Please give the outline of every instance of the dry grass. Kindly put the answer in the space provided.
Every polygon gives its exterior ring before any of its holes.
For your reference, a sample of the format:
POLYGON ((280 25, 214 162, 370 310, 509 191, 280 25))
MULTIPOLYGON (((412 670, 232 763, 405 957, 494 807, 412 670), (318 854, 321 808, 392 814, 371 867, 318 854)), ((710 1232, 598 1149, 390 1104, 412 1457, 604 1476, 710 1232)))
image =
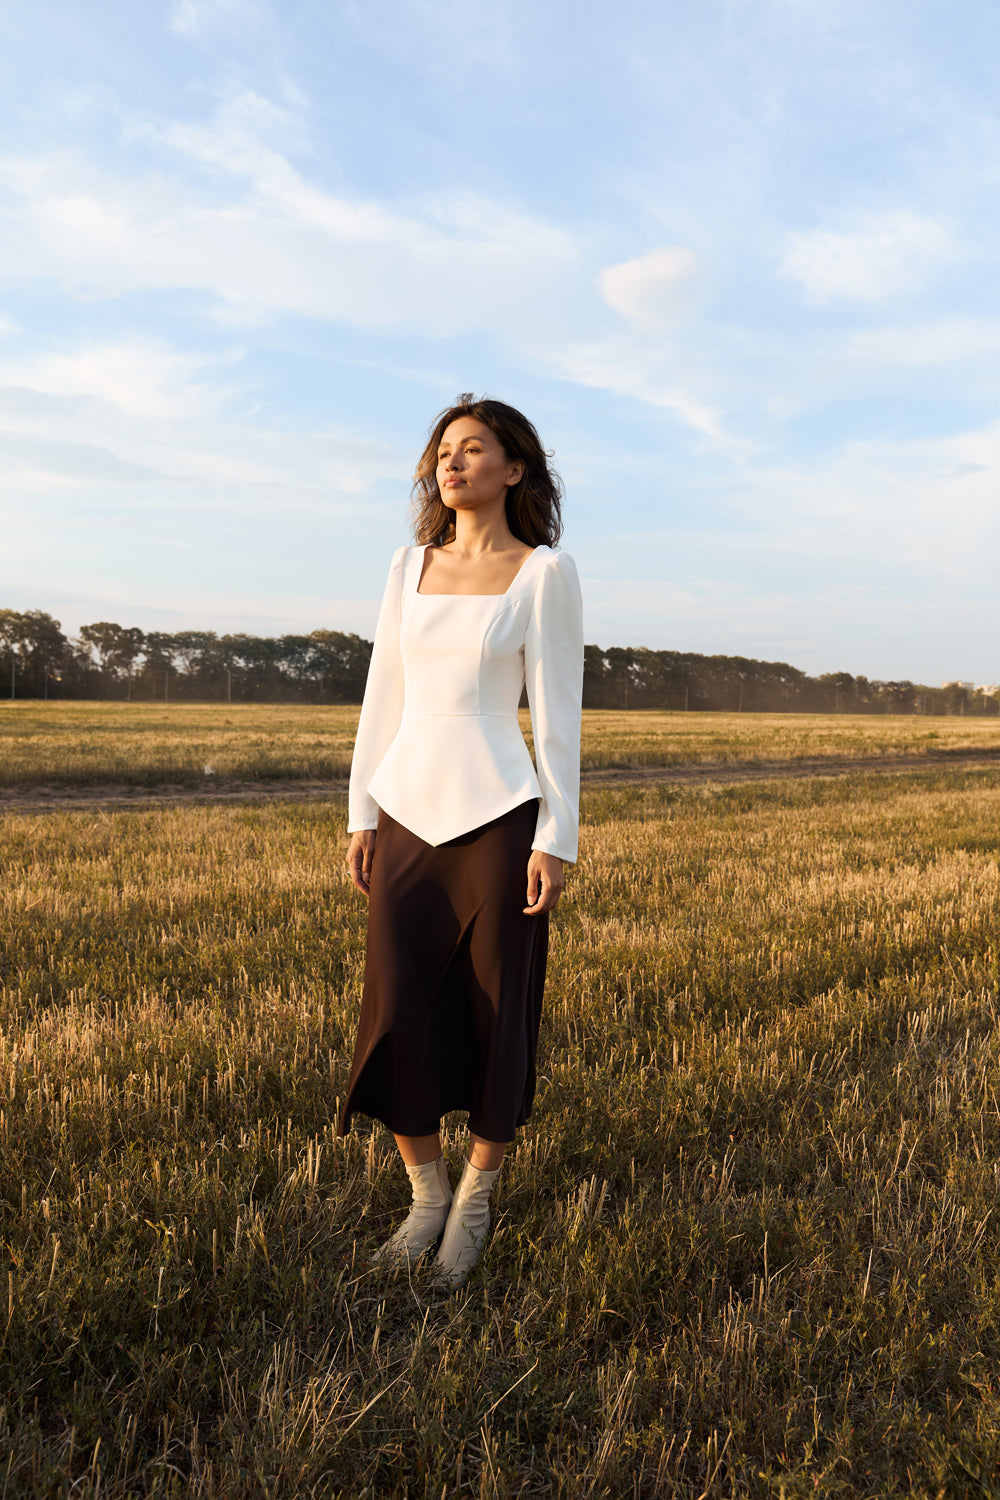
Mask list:
POLYGON ((807 760, 836 757, 871 758, 914 752, 946 755, 951 751, 1000 747, 1000 719, 902 715, 699 713, 594 710, 584 714, 583 766, 590 768, 681 765, 702 763, 763 762, 782 759, 807 760))
POLYGON ((537 1108, 500 1180, 496 1233, 466 1295, 436 1300, 426 1280, 368 1272, 364 1259, 402 1210, 405 1184, 380 1131, 336 1140, 331 1126, 346 1077, 360 978, 364 913, 344 881, 342 802, 21 817, 0 822, 5 878, 0 898, 0 1189, 8 1300, 0 1349, 0 1495, 105 1496, 485 1496, 956 1496, 996 1494, 1000 1446, 997 1189, 1000 1158, 998 987, 1000 773, 946 772, 714 789, 625 789, 588 795, 582 857, 555 929, 537 1108))
MULTIPOLYGON (((359 710, 352 706, 0 702, 0 787, 35 785, 206 785, 206 765, 212 782, 338 779, 347 776, 359 710)), ((977 748, 1000 750, 1000 720, 949 717, 681 713, 588 711, 584 716, 582 764, 587 769, 854 757, 865 758, 918 751, 939 754, 977 748)), ((530 741, 530 718, 522 711, 522 726, 530 741)))
POLYGON ((0 704, 0 787, 35 784, 80 785, 109 783, 132 786, 205 784, 207 765, 217 780, 254 780, 335 779, 348 775, 359 709, 352 706, 315 707, 280 705, 69 703, 13 702, 0 704))

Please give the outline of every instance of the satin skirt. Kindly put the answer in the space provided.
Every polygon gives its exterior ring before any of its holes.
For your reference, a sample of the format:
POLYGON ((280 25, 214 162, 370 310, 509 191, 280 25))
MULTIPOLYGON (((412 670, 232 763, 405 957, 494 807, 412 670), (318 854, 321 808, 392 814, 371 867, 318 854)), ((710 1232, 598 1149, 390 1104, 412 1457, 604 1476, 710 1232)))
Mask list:
POLYGON ((535 1063, 548 949, 548 915, 525 916, 527 869, 539 806, 534 797, 493 821, 438 846, 428 844, 383 811, 379 819, 369 896, 366 974, 353 1065, 339 1123, 340 1134, 346 1134, 355 1111, 379 1120, 397 1135, 433 1135, 444 1113, 464 1109, 471 1132, 493 1142, 509 1142, 529 1116, 536 1085, 535 1063))

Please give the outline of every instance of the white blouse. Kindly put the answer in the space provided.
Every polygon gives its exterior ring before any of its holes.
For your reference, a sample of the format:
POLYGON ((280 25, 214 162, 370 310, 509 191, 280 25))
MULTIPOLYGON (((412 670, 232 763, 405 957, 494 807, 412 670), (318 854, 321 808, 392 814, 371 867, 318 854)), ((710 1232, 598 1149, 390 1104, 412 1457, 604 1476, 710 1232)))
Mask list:
POLYGON ((583 648, 582 601, 576 567, 570 556, 542 545, 535 548, 503 595, 425 595, 418 592, 425 548, 401 546, 394 555, 378 621, 352 763, 349 804, 349 832, 376 827, 379 807, 426 842, 436 846, 490 821, 533 797, 540 800, 533 847, 573 862, 577 856, 583 648), (518 703, 526 684, 535 752, 534 766, 518 722, 518 703))

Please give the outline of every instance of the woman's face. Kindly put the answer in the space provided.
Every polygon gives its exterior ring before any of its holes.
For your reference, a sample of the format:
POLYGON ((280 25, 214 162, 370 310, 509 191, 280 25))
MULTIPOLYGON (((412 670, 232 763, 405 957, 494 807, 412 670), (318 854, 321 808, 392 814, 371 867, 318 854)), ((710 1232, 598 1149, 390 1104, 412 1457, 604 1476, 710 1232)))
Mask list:
POLYGON ((508 488, 521 478, 524 465, 518 460, 510 460, 495 434, 484 424, 472 417, 461 417, 452 422, 445 430, 438 448, 436 475, 439 490, 444 504, 455 509, 481 506, 503 500, 508 488))

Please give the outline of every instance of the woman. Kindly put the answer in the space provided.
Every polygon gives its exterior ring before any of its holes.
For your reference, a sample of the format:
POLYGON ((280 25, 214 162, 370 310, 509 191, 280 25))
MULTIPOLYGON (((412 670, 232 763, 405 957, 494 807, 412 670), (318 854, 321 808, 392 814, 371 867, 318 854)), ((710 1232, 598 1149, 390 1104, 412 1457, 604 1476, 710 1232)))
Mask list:
POLYGON ((348 863, 353 883, 369 900, 366 978, 354 1060, 339 1129, 346 1134, 354 1110, 381 1120, 393 1132, 414 1191, 409 1216, 375 1258, 383 1264, 411 1264, 442 1236, 435 1267, 447 1284, 460 1285, 478 1258, 490 1224, 488 1201, 506 1146, 530 1113, 547 949, 548 917, 563 889, 563 862, 576 859, 583 654, 581 597, 574 562, 552 548, 560 533, 560 486, 530 421, 502 402, 465 395, 437 418, 418 468, 414 487, 416 546, 395 552, 379 617, 351 771, 348 863), (453 1198, 441 1150, 440 1115, 467 1109, 472 1150, 453 1198), (532 723, 535 767, 519 729, 517 706, 526 686, 532 723))

